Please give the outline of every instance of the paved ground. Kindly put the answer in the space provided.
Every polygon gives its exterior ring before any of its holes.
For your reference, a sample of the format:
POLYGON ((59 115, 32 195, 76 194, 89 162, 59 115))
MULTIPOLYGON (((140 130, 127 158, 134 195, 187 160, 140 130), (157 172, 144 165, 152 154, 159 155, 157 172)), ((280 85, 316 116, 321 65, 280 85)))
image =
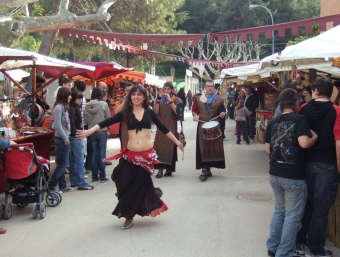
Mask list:
MULTIPOLYGON (((110 214, 117 202, 113 183, 92 183, 96 189, 92 191, 76 191, 63 194, 63 202, 55 208, 48 207, 46 218, 42 220, 32 220, 31 205, 23 209, 13 206, 13 214, 10 220, 0 220, 0 226, 7 228, 8 232, 4 235, 0 235, 0 255, 5 257, 38 256, 64 257, 69 256, 136 256, 147 257, 151 256, 178 257, 196 256, 201 257, 211 256, 222 257, 256 257, 267 256, 265 242, 267 238, 269 224, 273 209, 272 192, 268 182, 268 158, 264 150, 264 145, 256 141, 250 145, 243 143, 236 145, 233 130, 236 123, 232 120, 226 120, 227 135, 230 140, 224 143, 227 167, 225 170, 212 169, 213 176, 205 182, 200 182, 198 178, 200 172, 195 170, 195 145, 196 125, 191 119, 190 115, 186 112, 184 126, 187 143, 183 162, 180 153, 176 172, 173 177, 157 179, 153 177, 155 186, 161 187, 164 193, 162 199, 169 205, 169 211, 155 218, 145 217, 137 217, 133 228, 126 231, 119 230, 124 221, 110 214)), ((108 157, 118 152, 120 142, 116 139, 109 139, 108 157)), ((328 247, 334 251, 335 256, 340 257, 340 249, 327 242, 328 247)), ((114 166, 107 166, 107 173, 109 177, 114 166)))

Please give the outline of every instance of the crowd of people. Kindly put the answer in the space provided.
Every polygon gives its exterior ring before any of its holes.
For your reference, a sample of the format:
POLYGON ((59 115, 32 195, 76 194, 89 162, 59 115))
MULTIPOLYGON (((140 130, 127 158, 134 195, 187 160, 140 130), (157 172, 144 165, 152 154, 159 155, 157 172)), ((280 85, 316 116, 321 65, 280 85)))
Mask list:
POLYGON ((330 101, 333 90, 333 82, 328 78, 320 78, 309 88, 298 88, 298 82, 290 81, 284 88, 279 97, 279 107, 274 117, 269 123, 266 130, 265 148, 270 158, 270 183, 275 196, 275 208, 270 226, 270 232, 267 242, 268 256, 292 256, 297 253, 299 256, 316 257, 314 256, 333 257, 332 251, 324 249, 329 212, 335 201, 339 182, 340 152, 340 108, 337 104, 330 101))
MULTIPOLYGON (((119 158, 119 164, 114 168, 111 179, 116 183, 118 202, 111 214, 125 218, 121 230, 132 228, 135 215, 155 217, 168 209, 166 203, 161 200, 161 190, 154 187, 151 176, 157 169, 156 178, 173 176, 178 158, 177 148, 184 152, 184 147, 178 138, 177 126, 184 121, 184 111, 187 103, 197 125, 196 140, 196 170, 200 171, 199 180, 205 181, 212 176, 211 168, 226 169, 223 142, 224 123, 227 117, 235 119, 236 125, 237 144, 241 143, 241 136, 248 145, 254 140, 255 130, 255 111, 258 107, 259 98, 252 88, 237 88, 232 96, 234 100, 232 105, 222 97, 212 81, 206 81, 203 92, 193 95, 190 90, 186 95, 183 88, 176 94, 172 83, 166 82, 163 88, 157 92, 138 84, 128 83, 124 84, 124 98, 122 103, 115 111, 115 115, 111 116, 107 100, 107 84, 101 83, 92 90, 90 102, 84 103, 83 93, 86 87, 84 81, 76 81, 72 89, 70 79, 62 77, 57 91, 53 111, 55 132, 54 136, 56 168, 48 183, 49 189, 63 193, 72 191, 76 187, 80 190, 93 190, 94 186, 87 183, 84 164, 87 155, 92 173, 92 182, 107 182, 105 162, 119 158), (109 127, 116 123, 120 123, 121 152, 106 159, 106 146, 109 127), (68 166, 70 174, 70 187, 66 182, 65 171, 68 166), (157 127, 155 139, 153 143, 151 127, 154 123, 157 127), (84 143, 87 137, 88 143, 84 143)), ((339 181, 340 153, 340 110, 339 103, 330 101, 333 89, 333 82, 327 78, 320 78, 312 85, 301 89, 296 82, 290 81, 285 85, 279 96, 279 105, 266 129, 265 148, 269 156, 269 180, 275 196, 275 208, 270 226, 269 235, 267 242, 268 256, 292 256, 296 253, 309 257, 318 256, 332 256, 331 251, 325 249, 327 218, 329 211, 335 200, 339 181)), ((5 148, 14 142, 0 140, 0 147, 5 148)), ((340 83, 335 81, 334 86, 340 89, 340 83)), ((5 229, 0 228, 0 233, 6 233, 5 229)))

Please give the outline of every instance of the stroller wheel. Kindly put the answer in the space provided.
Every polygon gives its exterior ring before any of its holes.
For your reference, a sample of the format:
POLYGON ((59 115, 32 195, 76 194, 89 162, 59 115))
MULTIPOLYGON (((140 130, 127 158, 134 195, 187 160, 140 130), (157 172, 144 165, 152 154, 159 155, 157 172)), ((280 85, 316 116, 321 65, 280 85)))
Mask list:
POLYGON ((60 197, 61 197, 59 193, 55 192, 49 192, 46 196, 45 200, 48 206, 53 207, 57 206, 60 202, 60 197))
POLYGON ((16 205, 21 208, 25 208, 28 204, 29 203, 17 203, 16 205))
POLYGON ((32 215, 33 219, 37 219, 38 217, 39 211, 38 206, 40 206, 36 203, 33 203, 32 210, 32 215))
POLYGON ((4 219, 5 206, 2 202, 2 204, 0 204, 0 219, 4 219))
POLYGON ((61 194, 57 192, 56 194, 57 194, 59 200, 58 201, 58 205, 61 201, 62 203, 62 195, 61 194))
POLYGON ((4 218, 5 219, 7 220, 11 218, 12 212, 12 207, 10 203, 8 203, 5 205, 4 218))
POLYGON ((39 208, 40 214, 40 219, 44 219, 46 215, 46 208, 45 203, 41 203, 39 207, 41 208, 39 208))

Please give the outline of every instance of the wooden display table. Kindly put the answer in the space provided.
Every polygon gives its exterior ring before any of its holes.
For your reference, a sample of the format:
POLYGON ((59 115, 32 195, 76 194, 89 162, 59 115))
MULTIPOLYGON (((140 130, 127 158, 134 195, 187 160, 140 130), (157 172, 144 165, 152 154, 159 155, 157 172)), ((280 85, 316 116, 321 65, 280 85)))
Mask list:
POLYGON ((44 128, 44 132, 30 135, 18 136, 14 138, 9 139, 19 144, 25 143, 29 143, 30 142, 34 144, 34 148, 38 156, 40 156, 49 160, 50 160, 50 142, 53 138, 55 132, 52 130, 44 128))
POLYGON ((256 134, 257 140, 263 143, 265 143, 265 131, 263 131, 263 126, 266 127, 271 119, 273 115, 272 112, 264 110, 257 110, 256 113, 256 125, 260 120, 261 124, 262 125, 256 126, 256 134))

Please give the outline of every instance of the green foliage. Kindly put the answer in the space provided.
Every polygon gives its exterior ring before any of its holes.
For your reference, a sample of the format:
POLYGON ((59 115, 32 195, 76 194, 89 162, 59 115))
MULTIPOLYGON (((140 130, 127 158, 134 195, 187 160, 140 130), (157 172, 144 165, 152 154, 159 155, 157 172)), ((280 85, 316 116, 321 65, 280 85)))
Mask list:
POLYGON ((157 33, 162 34, 166 33, 168 34, 174 32, 179 24, 183 23, 188 18, 188 11, 180 12, 176 11, 184 4, 185 0, 167 0, 147 1, 138 1, 128 0, 115 3, 114 7, 109 9, 112 16, 112 18, 109 23, 110 29, 117 32, 136 33, 157 33))
POLYGON ((64 39, 57 36, 53 47, 52 55, 57 57, 71 61, 100 61, 102 52, 102 46, 98 45, 90 44, 81 40, 76 40, 64 39))
POLYGON ((40 5, 39 5, 34 9, 32 10, 31 15, 32 16, 36 17, 40 17, 44 15, 44 8, 40 5))
POLYGON ((18 19, 20 17, 25 15, 25 14, 24 10, 20 10, 20 11, 16 13, 11 16, 13 20, 14 19, 18 19))
POLYGON ((294 39, 295 40, 290 40, 288 41, 286 46, 294 45, 299 43, 310 38, 309 36, 300 36, 294 39))
POLYGON ((177 27, 190 33, 206 33, 211 32, 233 30, 266 25, 271 23, 271 17, 265 9, 260 7, 252 9, 249 9, 249 5, 252 4, 264 5, 273 13, 274 24, 317 17, 319 17, 320 11, 320 0, 290 0, 288 1, 278 0, 198 0, 187 0, 184 5, 179 11, 188 12, 190 13, 189 19, 184 23, 184 25, 177 27))
POLYGON ((41 33, 34 33, 30 34, 27 34, 22 37, 16 41, 15 41, 11 47, 12 48, 30 51, 33 52, 38 52, 41 42, 41 33))
MULTIPOLYGON (((43 7, 40 4, 33 8, 30 8, 30 16, 36 17, 40 17, 44 15, 44 11, 45 11, 43 7)), ((20 17, 25 16, 25 12, 22 8, 19 12, 17 12, 11 16, 13 20, 14 19, 18 19, 20 17)))
POLYGON ((319 27, 319 25, 313 25, 313 32, 309 35, 301 36, 294 38, 296 39, 290 40, 288 41, 286 46, 294 45, 299 43, 307 39, 311 38, 320 34, 319 27))

